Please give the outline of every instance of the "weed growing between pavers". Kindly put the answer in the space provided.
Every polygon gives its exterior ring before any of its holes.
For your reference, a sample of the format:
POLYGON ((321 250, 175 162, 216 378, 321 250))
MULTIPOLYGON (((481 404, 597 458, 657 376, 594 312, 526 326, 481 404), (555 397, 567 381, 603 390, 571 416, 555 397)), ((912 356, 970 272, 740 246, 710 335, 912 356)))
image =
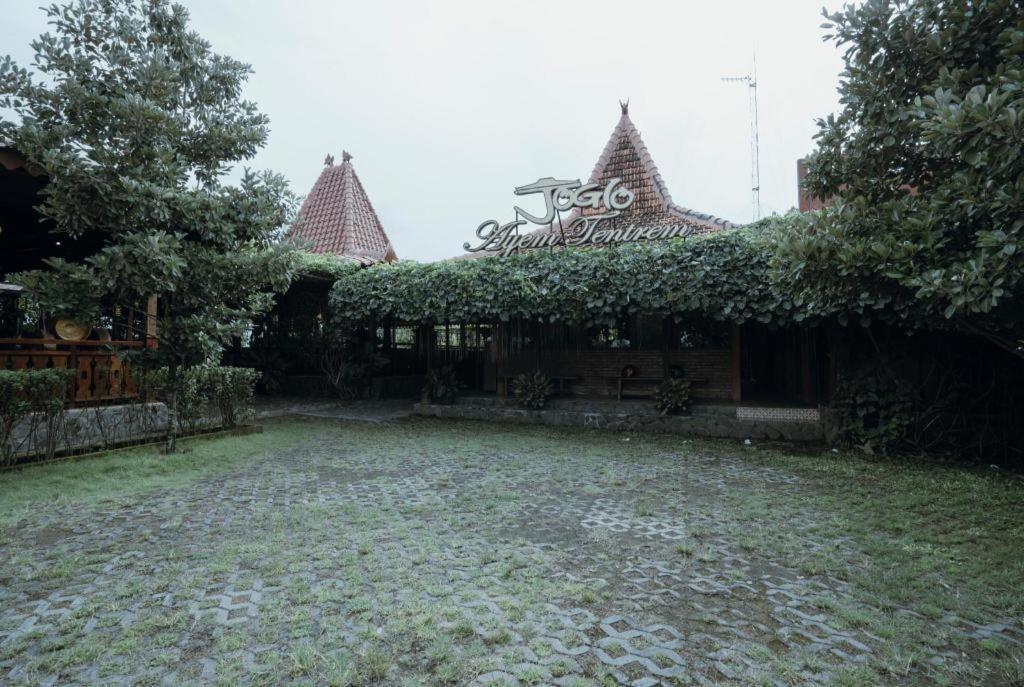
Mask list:
POLYGON ((74 464, 39 467, 3 477, 0 504, 4 555, 0 567, 0 681, 32 685, 53 677, 68 683, 285 684, 689 684, 704 681, 744 684, 1004 683, 1021 675, 1021 545, 1011 524, 1021 516, 1018 484, 959 470, 868 461, 846 456, 799 456, 723 443, 581 431, 419 420, 386 425, 280 420, 263 435, 199 444, 184 461, 136 452, 74 464))

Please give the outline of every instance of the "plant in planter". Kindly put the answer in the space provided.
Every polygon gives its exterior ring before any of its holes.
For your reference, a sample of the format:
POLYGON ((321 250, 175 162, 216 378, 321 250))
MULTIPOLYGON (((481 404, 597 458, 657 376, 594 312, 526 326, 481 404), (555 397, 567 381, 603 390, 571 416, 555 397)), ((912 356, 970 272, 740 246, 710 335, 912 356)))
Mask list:
POLYGON ((520 405, 525 408, 537 410, 541 409, 545 406, 548 399, 554 392, 553 386, 549 377, 540 371, 529 373, 523 373, 516 377, 514 385, 515 395, 520 405))
POLYGON ((450 366, 444 366, 440 368, 431 368, 426 374, 422 394, 423 401, 445 404, 452 404, 458 392, 463 386, 456 376, 454 369, 450 366))
POLYGON ((656 405, 662 415, 684 413, 690 408, 690 382, 679 378, 671 378, 663 381, 654 388, 654 396, 656 405))

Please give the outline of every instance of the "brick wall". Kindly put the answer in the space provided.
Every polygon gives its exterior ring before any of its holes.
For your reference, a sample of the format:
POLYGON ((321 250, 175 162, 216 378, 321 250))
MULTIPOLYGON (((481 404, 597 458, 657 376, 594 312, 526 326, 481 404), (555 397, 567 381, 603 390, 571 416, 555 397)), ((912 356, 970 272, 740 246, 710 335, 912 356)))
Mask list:
POLYGON ((801 212, 807 212, 821 209, 831 204, 831 200, 825 200, 811 196, 804 186, 804 182, 807 172, 807 165, 805 159, 797 159, 797 166, 798 196, 798 207, 801 212))
MULTIPOLYGON (((624 366, 631 365, 637 368, 637 376, 663 378, 666 374, 662 351, 657 349, 611 349, 607 350, 551 351, 542 353, 539 366, 545 374, 580 378, 566 384, 566 393, 583 396, 614 396, 616 392, 615 379, 620 377, 624 366)), ((668 365, 682 367, 688 379, 707 381, 694 386, 692 393, 693 398, 718 399, 729 399, 731 395, 731 351, 727 348, 671 351, 668 365)), ((536 354, 527 354, 509 360, 502 374, 512 375, 535 370, 538 366, 536 354)), ((638 396, 648 394, 658 381, 635 381, 628 386, 629 394, 638 396)))
POLYGON ((716 349, 700 349, 673 351, 670 355, 670 365, 678 365, 684 369, 686 378, 698 380, 707 379, 707 385, 695 387, 692 392, 693 398, 730 399, 732 391, 732 357, 730 348, 720 348, 716 349))

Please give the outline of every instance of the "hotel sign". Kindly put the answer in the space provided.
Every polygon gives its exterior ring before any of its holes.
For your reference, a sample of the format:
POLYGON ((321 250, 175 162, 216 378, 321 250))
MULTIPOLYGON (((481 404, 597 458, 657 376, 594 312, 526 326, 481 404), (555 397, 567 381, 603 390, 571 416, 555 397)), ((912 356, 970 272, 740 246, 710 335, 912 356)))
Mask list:
POLYGON ((661 225, 641 226, 631 223, 625 227, 615 226, 614 220, 635 202, 635 193, 621 185, 621 178, 612 178, 603 188, 597 183, 582 184, 579 180, 561 180, 546 176, 533 183, 515 188, 515 195, 542 194, 546 211, 540 216, 535 216, 518 206, 514 208, 517 214, 515 221, 504 224, 492 219, 481 223, 475 232, 480 243, 474 247, 468 242, 462 247, 469 252, 487 251, 506 256, 520 249, 534 249, 564 246, 610 245, 621 243, 690 236, 693 232, 691 227, 680 225, 661 225), (519 227, 529 223, 549 228, 546 232, 538 231, 520 234, 519 227), (560 214, 564 211, 580 211, 566 226, 562 228, 560 214))

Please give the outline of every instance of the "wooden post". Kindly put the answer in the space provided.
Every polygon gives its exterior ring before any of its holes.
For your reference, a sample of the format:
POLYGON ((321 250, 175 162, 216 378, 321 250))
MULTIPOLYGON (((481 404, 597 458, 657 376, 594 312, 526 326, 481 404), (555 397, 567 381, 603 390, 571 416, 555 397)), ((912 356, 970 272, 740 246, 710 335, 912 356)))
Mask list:
POLYGON ((742 362, 741 355, 741 334, 739 325, 733 324, 731 327, 731 379, 732 383, 731 400, 735 402, 741 401, 742 378, 741 369, 742 362))
POLYGON ((801 329, 800 343, 802 387, 802 401, 806 404, 811 404, 815 402, 813 390, 813 384, 811 358, 812 353, 811 338, 811 332, 806 329, 801 329))
POLYGON ((506 352, 508 344, 507 339, 507 324, 499 321, 492 328, 492 339, 495 357, 495 386, 498 396, 503 397, 507 397, 507 382, 504 377, 506 358, 506 352))
POLYGON ((79 370, 78 351, 77 347, 73 343, 69 348, 68 365, 74 372, 74 380, 72 384, 71 397, 71 402, 66 405, 69 407, 76 407, 79 396, 79 386, 81 382, 81 370, 79 370))
POLYGON ((147 348, 152 348, 156 346, 158 333, 157 326, 157 298, 154 294, 148 297, 146 305, 146 319, 145 344, 147 348))
POLYGON ((662 377, 667 380, 670 376, 672 340, 674 332, 673 329, 673 322, 671 318, 666 317, 662 319, 660 341, 662 365, 662 377))

